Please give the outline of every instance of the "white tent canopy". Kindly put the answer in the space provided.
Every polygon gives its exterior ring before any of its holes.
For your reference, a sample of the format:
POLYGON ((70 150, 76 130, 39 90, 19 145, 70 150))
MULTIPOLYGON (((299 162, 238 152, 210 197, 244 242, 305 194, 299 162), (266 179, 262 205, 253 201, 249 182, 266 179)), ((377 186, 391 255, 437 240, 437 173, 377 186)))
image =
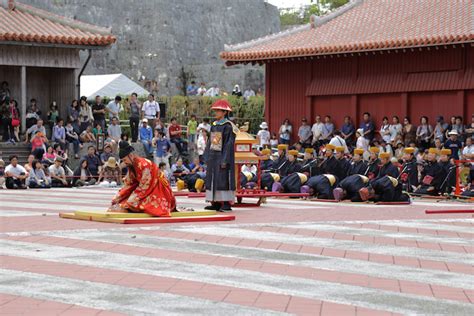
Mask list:
POLYGON ((129 95, 135 92, 140 96, 149 94, 149 92, 123 74, 108 74, 106 75, 89 75, 81 76, 80 83, 80 92, 81 96, 85 96, 89 99, 93 98, 97 95, 104 97, 113 98, 118 95, 129 95))

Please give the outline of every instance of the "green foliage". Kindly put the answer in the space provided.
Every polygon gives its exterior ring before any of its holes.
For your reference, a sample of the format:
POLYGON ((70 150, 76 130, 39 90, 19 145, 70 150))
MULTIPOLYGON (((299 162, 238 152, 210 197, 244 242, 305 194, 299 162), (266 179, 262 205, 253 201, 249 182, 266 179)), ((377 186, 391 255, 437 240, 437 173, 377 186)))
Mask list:
POLYGON ((280 22, 282 27, 289 26, 305 24, 309 23, 311 15, 316 15, 318 16, 326 14, 328 12, 332 11, 345 4, 349 2, 349 0, 312 0, 310 5, 305 6, 301 10, 295 9, 290 10, 286 9, 280 10, 280 22))

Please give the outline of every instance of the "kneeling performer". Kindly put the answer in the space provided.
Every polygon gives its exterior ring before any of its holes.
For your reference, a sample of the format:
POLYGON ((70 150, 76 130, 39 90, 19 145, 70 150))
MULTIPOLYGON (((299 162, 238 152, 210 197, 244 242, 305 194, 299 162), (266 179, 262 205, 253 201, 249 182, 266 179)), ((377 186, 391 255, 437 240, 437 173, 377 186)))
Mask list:
POLYGON ((147 159, 140 157, 134 153, 134 148, 126 141, 119 142, 119 157, 128 168, 128 172, 124 180, 124 186, 112 200, 112 205, 108 211, 113 212, 125 212, 147 213, 154 216, 158 216, 169 217, 171 212, 175 211, 176 207, 176 201, 173 195, 171 187, 164 173, 160 171, 157 165, 147 159))

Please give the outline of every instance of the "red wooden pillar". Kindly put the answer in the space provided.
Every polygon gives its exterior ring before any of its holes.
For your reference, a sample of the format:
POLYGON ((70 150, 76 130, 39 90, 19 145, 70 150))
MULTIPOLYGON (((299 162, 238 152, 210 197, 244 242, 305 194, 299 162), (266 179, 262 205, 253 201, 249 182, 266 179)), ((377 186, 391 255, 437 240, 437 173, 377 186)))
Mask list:
POLYGON ((406 93, 401 93, 401 113, 400 122, 403 122, 403 118, 407 116, 409 116, 408 93, 404 92, 406 93))
POLYGON ((359 125, 358 108, 358 97, 357 95, 353 95, 351 96, 350 107, 350 115, 353 121, 353 123, 356 129, 357 129, 359 125))
MULTIPOLYGON (((456 103, 462 111, 463 118, 469 122, 467 107, 467 103, 465 95, 465 90, 461 90, 457 92, 456 97, 456 103)), ((463 122, 464 124, 467 122, 463 122)))

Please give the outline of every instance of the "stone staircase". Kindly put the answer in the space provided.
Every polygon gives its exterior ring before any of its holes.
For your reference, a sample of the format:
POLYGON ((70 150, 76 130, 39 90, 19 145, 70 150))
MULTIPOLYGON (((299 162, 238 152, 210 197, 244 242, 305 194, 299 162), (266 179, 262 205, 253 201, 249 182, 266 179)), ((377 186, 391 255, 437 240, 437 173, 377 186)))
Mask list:
POLYGON ((26 164, 29 153, 30 155, 30 150, 27 144, 20 142, 21 143, 12 144, 0 143, 0 158, 4 160, 7 165, 9 162, 9 156, 15 154, 17 155, 19 160, 19 164, 23 165, 26 164))

